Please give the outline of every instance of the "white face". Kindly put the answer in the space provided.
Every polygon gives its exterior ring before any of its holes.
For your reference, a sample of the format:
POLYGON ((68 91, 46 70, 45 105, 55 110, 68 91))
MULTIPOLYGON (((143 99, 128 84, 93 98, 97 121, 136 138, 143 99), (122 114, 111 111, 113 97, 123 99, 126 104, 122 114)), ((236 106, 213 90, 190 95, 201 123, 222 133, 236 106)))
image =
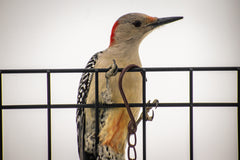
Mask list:
POLYGON ((115 24, 113 28, 111 40, 115 41, 119 43, 123 43, 128 42, 126 43, 132 42, 129 44, 136 43, 140 43, 144 37, 148 35, 152 30, 162 25, 170 23, 183 18, 184 17, 167 17, 161 18, 151 17, 147 15, 139 13, 132 13, 123 16, 119 18, 119 19, 115 24))
POLYGON ((157 18, 155 18, 142 14, 136 13, 132 13, 134 14, 129 14, 119 18, 114 35, 114 40, 119 43, 125 42, 140 43, 143 38, 149 33, 153 30, 154 27, 150 25, 152 23, 157 21, 157 18))

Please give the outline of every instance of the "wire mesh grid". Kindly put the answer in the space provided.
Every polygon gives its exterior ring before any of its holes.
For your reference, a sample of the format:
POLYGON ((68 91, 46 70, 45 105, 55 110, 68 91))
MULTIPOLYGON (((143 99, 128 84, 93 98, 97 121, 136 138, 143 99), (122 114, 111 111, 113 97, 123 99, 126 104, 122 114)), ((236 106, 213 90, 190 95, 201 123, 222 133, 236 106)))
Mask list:
MULTIPOLYGON (((194 130, 193 121, 193 107, 237 107, 238 143, 238 160, 239 158, 239 119, 240 97, 240 67, 179 67, 175 68, 136 68, 131 70, 130 72, 143 72, 143 80, 142 85, 143 91, 142 103, 131 103, 130 106, 135 107, 142 106, 144 112, 146 105, 146 72, 179 72, 184 71, 189 73, 189 103, 159 103, 158 107, 188 107, 189 109, 189 138, 189 159, 192 160, 194 159, 194 147, 193 134, 194 130), (237 103, 218 103, 212 102, 206 103, 195 103, 193 99, 193 89, 194 91, 193 82, 193 73, 200 71, 233 71, 237 72, 237 103)), ((88 108, 95 107, 97 111, 99 107, 124 107, 124 104, 119 104, 103 105, 99 103, 98 98, 98 94, 95 94, 96 103, 94 104, 51 104, 51 73, 71 73, 94 72, 96 77, 95 85, 98 86, 98 74, 101 72, 106 72, 108 69, 28 69, 24 70, 0 70, 0 97, 1 133, 0 131, 1 137, 1 157, 3 160, 3 148, 4 150, 3 142, 3 123, 2 114, 3 110, 16 109, 47 109, 47 121, 48 155, 48 160, 52 160, 52 135, 51 131, 52 123, 51 113, 51 109, 64 108, 76 108, 81 107, 88 108), (8 74, 22 74, 24 73, 31 74, 38 73, 42 73, 47 75, 47 105, 3 105, 2 101, 3 97, 2 87, 2 79, 3 75, 8 74)), ((146 148, 146 125, 145 116, 142 124, 143 144, 143 150, 142 154, 143 160, 146 160, 147 155, 146 148)), ((95 93, 99 93, 98 88, 99 87, 95 87, 95 93)), ((98 125, 96 125, 96 130, 98 130, 98 125)), ((97 112, 96 112, 96 119, 98 116, 97 112)), ((119 72, 123 70, 120 68, 119 72)))

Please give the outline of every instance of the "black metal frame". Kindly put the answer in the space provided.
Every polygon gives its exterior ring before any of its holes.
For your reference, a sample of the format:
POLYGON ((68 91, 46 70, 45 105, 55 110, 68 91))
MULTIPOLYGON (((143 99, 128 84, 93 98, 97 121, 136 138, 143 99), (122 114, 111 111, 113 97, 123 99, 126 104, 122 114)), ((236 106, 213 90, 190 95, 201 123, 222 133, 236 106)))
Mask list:
MULTIPOLYGON (((2 132, 3 134, 2 121, 2 111, 6 109, 47 109, 48 136, 48 160, 52 160, 52 152, 51 147, 52 149, 51 130, 51 108, 72 108, 85 107, 89 108, 96 107, 96 111, 100 107, 124 107, 124 104, 101 105, 98 101, 98 94, 95 94, 96 104, 88 104, 84 105, 74 104, 73 105, 67 104, 61 104, 57 105, 51 104, 51 83, 50 85, 51 77, 51 73, 73 73, 90 72, 94 72, 96 80, 94 85, 98 86, 98 74, 101 72, 106 72, 108 69, 25 69, 21 70, 0 70, 0 111, 1 119, 0 117, 1 131, 0 130, 1 138, 0 137, 1 144, 1 157, 3 160, 3 139, 2 132), (2 105, 2 74, 12 74, 33 73, 47 73, 47 105, 2 105)), ((178 67, 174 68, 136 68, 131 70, 130 72, 143 72, 143 103, 138 103, 130 104, 131 107, 135 107, 142 106, 144 112, 145 111, 146 103, 146 72, 159 72, 184 71, 189 72, 189 103, 160 103, 158 107, 189 107, 189 125, 190 135, 189 133, 190 147, 190 160, 193 160, 193 144, 193 108, 196 107, 237 107, 238 134, 238 158, 239 156, 239 127, 240 121, 239 123, 240 93, 240 67, 178 67), (194 103, 193 98, 193 72, 197 71, 236 71, 238 76, 237 75, 238 81, 237 79, 238 87, 238 96, 237 103, 194 103)), ((146 123, 144 119, 143 123, 143 160, 146 160, 146 123)), ((98 87, 94 87, 96 88, 95 93, 98 93, 98 87)), ((96 112, 96 118, 98 121, 98 112, 96 112)), ((119 69, 120 72, 122 69, 119 69)), ((95 128, 98 130, 98 127, 95 128)))

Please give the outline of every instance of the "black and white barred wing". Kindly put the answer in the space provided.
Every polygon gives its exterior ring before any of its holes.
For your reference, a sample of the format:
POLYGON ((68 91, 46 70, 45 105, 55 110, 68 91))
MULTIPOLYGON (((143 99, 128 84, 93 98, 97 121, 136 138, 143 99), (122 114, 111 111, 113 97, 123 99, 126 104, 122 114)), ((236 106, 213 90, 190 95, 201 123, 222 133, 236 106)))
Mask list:
MULTIPOLYGON (((81 77, 79 86, 78 90, 78 94, 77 103, 80 104, 86 104, 86 101, 88 93, 90 87, 91 79, 92 81, 93 72, 84 72, 81 77)), ((98 53, 91 57, 91 58, 88 62, 85 68, 88 69, 94 68, 95 65, 98 58, 98 54, 100 53, 98 53)))
MULTIPOLYGON (((81 159, 83 159, 84 147, 84 135, 85 121, 84 108, 78 108, 76 113, 77 131, 78 147, 78 151, 81 159)), ((77 104, 86 104, 86 101, 88 94, 90 86, 92 80, 93 72, 84 72, 81 77, 79 86, 78 91, 77 104)), ((103 52, 99 52, 97 53, 91 57, 91 58, 88 62, 85 68, 88 69, 94 68, 95 65, 98 58, 98 55, 103 52)))

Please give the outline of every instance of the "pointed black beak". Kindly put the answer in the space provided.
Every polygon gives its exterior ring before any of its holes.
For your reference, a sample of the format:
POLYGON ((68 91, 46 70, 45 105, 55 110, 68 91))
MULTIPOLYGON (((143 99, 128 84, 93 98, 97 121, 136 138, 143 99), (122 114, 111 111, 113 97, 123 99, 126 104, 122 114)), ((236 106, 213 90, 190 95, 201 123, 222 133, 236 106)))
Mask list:
POLYGON ((154 27, 154 28, 159 26, 173 22, 184 18, 182 17, 178 16, 180 17, 170 17, 158 18, 156 22, 149 24, 149 25, 154 27))

